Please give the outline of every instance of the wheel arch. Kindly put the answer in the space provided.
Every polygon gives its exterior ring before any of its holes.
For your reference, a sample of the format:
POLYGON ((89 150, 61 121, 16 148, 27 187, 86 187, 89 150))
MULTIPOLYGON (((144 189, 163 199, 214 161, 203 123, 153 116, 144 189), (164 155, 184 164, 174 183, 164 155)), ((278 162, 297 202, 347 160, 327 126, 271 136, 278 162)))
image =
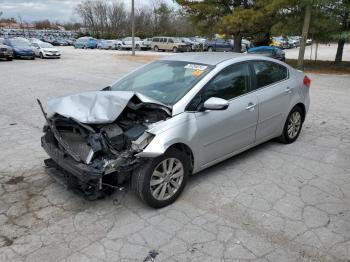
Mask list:
POLYGON ((184 143, 175 143, 167 148, 167 150, 168 150, 172 148, 176 149, 186 154, 190 161, 191 166, 190 167, 190 173, 192 173, 194 165, 194 155, 190 147, 184 143))
POLYGON ((290 111, 294 109, 293 108, 297 107, 301 108, 302 112, 302 121, 304 122, 306 114, 306 109, 304 104, 300 102, 296 104, 295 104, 290 111))

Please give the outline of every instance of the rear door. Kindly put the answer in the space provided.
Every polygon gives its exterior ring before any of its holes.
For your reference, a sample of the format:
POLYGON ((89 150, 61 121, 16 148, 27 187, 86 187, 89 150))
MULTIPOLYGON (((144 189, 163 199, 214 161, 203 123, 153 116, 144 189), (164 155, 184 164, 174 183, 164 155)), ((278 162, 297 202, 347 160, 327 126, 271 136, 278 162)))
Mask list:
POLYGON ((288 69, 283 65, 270 61, 264 61, 252 61, 251 64, 255 77, 255 82, 254 86, 256 95, 257 95, 259 106, 259 118, 257 127, 256 138, 257 142, 269 139, 279 135, 283 128, 285 120, 287 116, 293 94, 296 90, 292 82, 289 77, 288 69))

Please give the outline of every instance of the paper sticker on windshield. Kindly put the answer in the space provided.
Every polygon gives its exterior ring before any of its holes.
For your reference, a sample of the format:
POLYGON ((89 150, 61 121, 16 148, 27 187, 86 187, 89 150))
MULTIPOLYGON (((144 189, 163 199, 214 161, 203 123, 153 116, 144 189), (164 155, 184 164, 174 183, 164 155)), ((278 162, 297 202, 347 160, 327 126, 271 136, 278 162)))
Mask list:
POLYGON ((196 70, 192 72, 192 76, 197 77, 201 76, 204 72, 203 70, 196 70))
POLYGON ((207 66, 195 64, 188 64, 183 68, 195 70, 199 70, 203 71, 208 68, 207 67, 207 66))

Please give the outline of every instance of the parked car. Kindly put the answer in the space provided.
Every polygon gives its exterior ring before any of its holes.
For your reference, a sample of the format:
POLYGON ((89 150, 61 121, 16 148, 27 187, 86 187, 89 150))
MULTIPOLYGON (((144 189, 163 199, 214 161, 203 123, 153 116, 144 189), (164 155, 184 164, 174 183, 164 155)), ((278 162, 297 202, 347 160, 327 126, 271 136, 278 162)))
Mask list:
MULTIPOLYGON (((132 49, 132 37, 125 37, 127 38, 123 38, 118 44, 118 48, 119 50, 128 49, 126 50, 132 49)), ((138 37, 134 37, 135 45, 135 49, 137 50, 141 50, 142 42, 142 40, 138 37)))
POLYGON ((12 61, 13 59, 13 52, 12 48, 6 45, 4 45, 0 43, 0 59, 6 59, 8 61, 12 61))
POLYGON ((306 45, 312 45, 313 41, 312 39, 307 39, 306 41, 306 45))
POLYGON ((173 203, 183 191, 189 176, 266 141, 276 138, 287 144, 292 143, 298 138, 309 107, 309 89, 311 80, 303 73, 280 61, 266 57, 233 53, 190 53, 162 58, 138 69, 101 91, 93 91, 56 98, 48 102, 49 107, 55 114, 48 117, 39 101, 42 110, 47 121, 41 143, 50 158, 45 161, 48 173, 68 184, 68 188, 77 187, 90 199, 102 198, 109 189, 119 187, 130 180, 131 186, 140 199, 152 207, 159 208, 173 203))
POLYGON ((288 39, 287 39, 283 37, 273 37, 271 42, 270 45, 271 46, 273 46, 278 47, 283 49, 287 49, 291 47, 289 43, 288 44, 288 39))
POLYGON ((232 51, 232 47, 233 47, 230 41, 220 38, 218 38, 207 42, 207 51, 211 52, 216 51, 232 51))
POLYGON ((197 41, 193 40, 190 38, 184 37, 182 37, 180 38, 182 42, 186 44, 188 47, 188 51, 187 49, 188 53, 190 51, 194 51, 199 49, 199 43, 197 41))
POLYGON ((288 38, 288 44, 292 47, 296 47, 300 46, 300 37, 296 37, 293 36, 289 37, 288 38))
POLYGON ((117 40, 102 40, 98 43, 97 48, 100 49, 117 49, 117 40))
POLYGON ((54 42, 53 40, 51 44, 55 46, 67 46, 69 45, 67 40, 60 38, 59 39, 55 39, 54 42))
POLYGON ((49 43, 43 42, 39 43, 32 43, 31 46, 32 46, 36 56, 42 58, 42 59, 47 58, 57 58, 57 59, 61 58, 61 54, 59 50, 49 43))
POLYGON ((91 37, 82 37, 80 38, 79 38, 75 41, 74 46, 76 48, 88 49, 93 49, 97 47, 97 40, 95 38, 91 37))
POLYGON ((248 49, 247 52, 249 54, 257 54, 269 57, 280 60, 281 61, 285 61, 285 52, 279 48, 274 46, 258 46, 260 47, 256 47, 248 49))
POLYGON ((141 49, 148 50, 152 49, 151 48, 152 38, 145 38, 144 40, 143 38, 141 45, 141 49))
POLYGON ((13 52, 13 57, 16 58, 29 58, 33 60, 35 59, 35 54, 30 45, 29 46, 29 42, 19 38, 13 38, 11 39, 6 39, 3 41, 4 45, 10 46, 12 48, 13 52))
POLYGON ((179 52, 189 51, 187 50, 191 47, 188 45, 189 44, 183 43, 181 39, 177 37, 153 37, 151 46, 154 51, 172 51, 175 53, 181 51, 179 52))

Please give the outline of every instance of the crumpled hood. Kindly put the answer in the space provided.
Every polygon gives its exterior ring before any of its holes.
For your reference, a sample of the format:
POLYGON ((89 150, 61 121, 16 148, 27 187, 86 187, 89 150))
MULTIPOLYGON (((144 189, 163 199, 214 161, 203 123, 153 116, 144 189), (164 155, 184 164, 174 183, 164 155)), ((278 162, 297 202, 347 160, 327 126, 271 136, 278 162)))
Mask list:
POLYGON ((82 123, 89 124, 94 124, 111 123, 117 119, 132 98, 135 96, 142 102, 146 103, 157 104, 164 108, 167 107, 159 102, 141 94, 130 91, 90 91, 51 99, 48 103, 49 108, 56 113, 66 117, 74 119, 82 123))

